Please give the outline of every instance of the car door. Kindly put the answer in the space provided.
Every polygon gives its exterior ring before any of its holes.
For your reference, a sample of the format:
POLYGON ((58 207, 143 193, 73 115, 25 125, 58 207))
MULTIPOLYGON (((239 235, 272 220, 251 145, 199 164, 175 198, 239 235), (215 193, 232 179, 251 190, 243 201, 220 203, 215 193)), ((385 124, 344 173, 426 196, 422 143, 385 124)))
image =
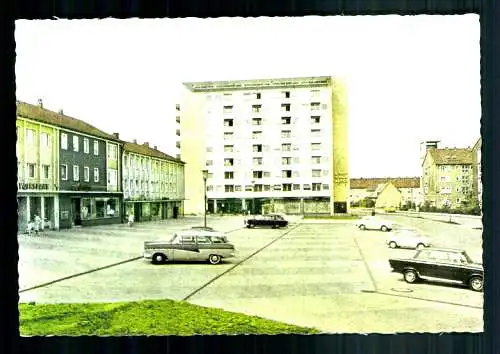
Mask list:
POLYGON ((413 260, 414 266, 418 272, 422 276, 432 276, 434 267, 435 257, 432 252, 433 251, 427 250, 418 251, 418 252, 413 260))
POLYGON ((194 260, 198 256, 197 253, 195 238, 193 235, 181 235, 180 240, 180 245, 173 250, 174 256, 174 261, 190 261, 194 260))
POLYGON ((431 258, 429 263, 427 267, 426 276, 438 278, 442 278, 447 272, 449 268, 447 267, 450 265, 448 255, 447 253, 443 251, 431 250, 431 258))
POLYGON ((463 278, 462 274, 465 269, 464 265, 467 263, 462 256, 460 252, 451 252, 447 254, 448 258, 446 263, 439 271, 439 278, 451 280, 459 280, 463 278))
POLYGON ((204 235, 199 235, 196 239, 196 247, 198 251, 194 256, 192 257, 198 261, 203 261, 208 260, 209 256, 209 255, 213 253, 213 245, 211 240, 208 236, 204 235))

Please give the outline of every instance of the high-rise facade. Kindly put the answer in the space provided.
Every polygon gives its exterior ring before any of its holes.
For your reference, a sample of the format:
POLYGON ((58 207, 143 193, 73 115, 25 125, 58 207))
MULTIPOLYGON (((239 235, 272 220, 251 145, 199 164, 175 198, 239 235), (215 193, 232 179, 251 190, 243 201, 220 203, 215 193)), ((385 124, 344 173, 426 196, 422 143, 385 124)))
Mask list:
POLYGON ((204 189, 203 170, 209 170, 206 185, 209 212, 258 212, 267 211, 294 213, 347 213, 349 192, 347 107, 346 88, 343 81, 327 76, 321 77, 184 83, 186 89, 181 102, 182 112, 180 119, 181 141, 180 147, 182 158, 185 162, 186 188, 185 213, 204 213, 204 189))

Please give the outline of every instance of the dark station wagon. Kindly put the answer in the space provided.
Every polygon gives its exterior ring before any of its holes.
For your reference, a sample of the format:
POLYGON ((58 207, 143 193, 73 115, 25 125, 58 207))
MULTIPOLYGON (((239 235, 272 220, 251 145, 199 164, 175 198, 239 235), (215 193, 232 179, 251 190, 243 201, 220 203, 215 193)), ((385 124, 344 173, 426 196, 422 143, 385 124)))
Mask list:
POLYGON ((266 215, 257 215, 246 218, 244 223, 247 228, 253 228, 257 226, 266 226, 276 228, 284 227, 288 226, 288 221, 284 219, 281 215, 277 214, 268 214, 266 215))
POLYGON ((408 283, 414 283, 423 278, 431 278, 459 282, 468 286, 475 291, 483 291, 484 270, 482 264, 473 261, 464 250, 458 249, 430 248, 425 248, 417 251, 413 258, 393 258, 388 260, 393 271, 403 274, 404 280, 408 283))

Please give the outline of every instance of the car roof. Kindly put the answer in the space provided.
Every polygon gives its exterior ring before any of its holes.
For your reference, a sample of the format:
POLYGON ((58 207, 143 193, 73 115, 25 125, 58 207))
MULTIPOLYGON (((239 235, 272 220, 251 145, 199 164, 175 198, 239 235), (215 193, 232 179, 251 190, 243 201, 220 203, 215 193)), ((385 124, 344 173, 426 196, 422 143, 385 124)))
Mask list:
POLYGON ((212 230, 191 229, 187 229, 185 230, 181 230, 175 233, 178 235, 182 236, 186 235, 195 236, 225 236, 223 232, 212 230))
POLYGON ((463 249, 455 248, 451 248, 433 247, 430 247, 425 249, 426 250, 437 251, 448 252, 458 252, 462 253, 463 252, 467 252, 463 249))

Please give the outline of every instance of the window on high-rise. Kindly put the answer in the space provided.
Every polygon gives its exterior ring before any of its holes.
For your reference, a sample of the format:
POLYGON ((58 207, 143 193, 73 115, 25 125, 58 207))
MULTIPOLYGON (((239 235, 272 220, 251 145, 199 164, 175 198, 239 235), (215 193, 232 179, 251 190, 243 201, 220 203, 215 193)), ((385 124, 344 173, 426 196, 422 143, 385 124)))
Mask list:
POLYGON ((319 124, 320 122, 320 116, 311 116, 311 123, 314 124, 319 124))
POLYGON ((281 124, 286 125, 292 124, 291 123, 291 117, 282 117, 281 120, 281 124))
POLYGON ((252 125, 262 125, 262 119, 260 118, 252 118, 252 125))
POLYGON ((252 105, 252 111, 253 113, 257 113, 261 112, 262 105, 252 105))
POLYGON ((281 110, 284 111, 288 112, 291 111, 291 105, 289 104, 281 104, 281 110))
POLYGON ((312 190, 315 191, 321 191, 321 185, 323 184, 319 183, 312 183, 312 190))
POLYGON ((262 152, 262 144, 254 144, 253 147, 253 152, 262 152))

